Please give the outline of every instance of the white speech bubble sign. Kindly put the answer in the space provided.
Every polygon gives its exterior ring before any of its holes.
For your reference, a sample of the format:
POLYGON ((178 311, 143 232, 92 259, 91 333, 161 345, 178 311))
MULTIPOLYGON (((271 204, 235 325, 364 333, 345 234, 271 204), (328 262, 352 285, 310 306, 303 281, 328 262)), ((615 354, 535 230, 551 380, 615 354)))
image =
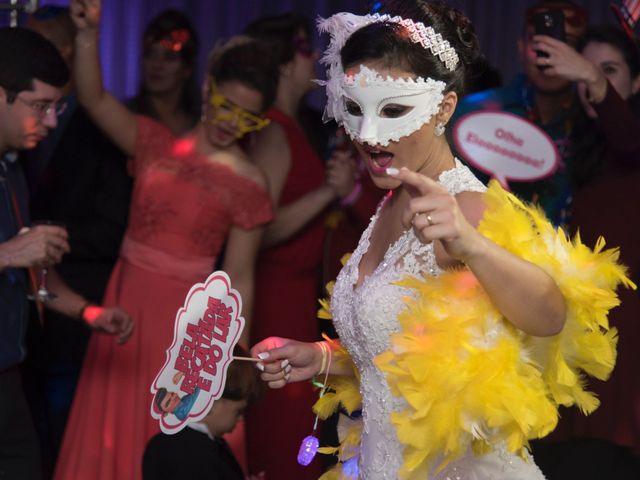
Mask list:
POLYGON ((507 190, 509 181, 526 182, 536 181, 551 176, 559 166, 560 158, 558 151, 553 141, 544 131, 525 119, 507 112, 473 112, 460 117, 453 129, 453 140, 456 148, 473 167, 497 179, 507 190))
POLYGON ((173 343, 167 350, 165 363, 150 388, 152 394, 151 413, 152 417, 158 420, 162 431, 167 434, 174 434, 180 431, 189 423, 198 421, 207 415, 214 402, 222 396, 225 386, 227 369, 233 358, 233 350, 244 328, 245 322, 241 315, 242 303, 240 294, 232 288, 228 275, 222 271, 216 271, 210 275, 206 281, 192 286, 186 297, 184 306, 179 309, 176 315, 173 343), (175 409, 169 412, 161 410, 156 403, 156 394, 162 389, 166 389, 167 395, 178 396, 180 401, 175 409))

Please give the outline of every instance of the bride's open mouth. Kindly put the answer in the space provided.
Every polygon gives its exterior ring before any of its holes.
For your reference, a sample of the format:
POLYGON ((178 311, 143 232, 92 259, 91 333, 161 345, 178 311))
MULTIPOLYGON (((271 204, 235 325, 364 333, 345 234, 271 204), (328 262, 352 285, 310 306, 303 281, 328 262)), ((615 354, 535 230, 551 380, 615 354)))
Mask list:
POLYGON ((372 147, 364 145, 361 146, 369 167, 372 172, 377 175, 385 175, 386 169, 392 166, 394 155, 392 152, 381 149, 377 147, 372 147))

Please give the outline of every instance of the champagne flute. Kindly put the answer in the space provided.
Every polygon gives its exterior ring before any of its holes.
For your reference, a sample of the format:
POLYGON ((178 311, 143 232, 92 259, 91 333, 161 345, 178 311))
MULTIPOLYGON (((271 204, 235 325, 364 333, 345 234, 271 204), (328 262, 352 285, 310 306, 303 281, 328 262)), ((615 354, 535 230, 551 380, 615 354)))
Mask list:
MULTIPOLYGON (((37 291, 32 295, 27 296, 31 300, 36 300, 43 302, 57 298, 56 294, 48 290, 47 285, 47 281, 48 267, 42 266, 39 272, 37 291)), ((41 225, 56 226, 64 228, 65 224, 61 222, 53 220, 35 220, 31 222, 31 226, 34 227, 41 225)))

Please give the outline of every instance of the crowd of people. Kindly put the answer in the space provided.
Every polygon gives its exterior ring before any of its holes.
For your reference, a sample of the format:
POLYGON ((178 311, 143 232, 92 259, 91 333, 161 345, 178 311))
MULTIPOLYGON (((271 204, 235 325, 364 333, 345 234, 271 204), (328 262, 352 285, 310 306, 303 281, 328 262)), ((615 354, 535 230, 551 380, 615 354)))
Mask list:
POLYGON ((101 0, 71 0, 69 7, 43 6, 27 17, 24 26, 0 28, 0 336, 0 480, 313 479, 487 479, 636 478, 640 472, 640 378, 635 371, 640 328, 638 208, 632 198, 640 180, 640 44, 627 28, 590 25, 589 12, 571 0, 541 0, 528 9, 519 45, 524 72, 505 87, 484 55, 469 18, 444 2, 422 0, 373 2, 367 15, 342 12, 318 22, 330 43, 322 56, 313 46, 314 32, 307 17, 292 13, 258 18, 210 51, 202 79, 196 79, 199 36, 186 14, 170 9, 153 17, 143 33, 140 88, 134 98, 121 101, 104 89, 99 54, 101 0), (174 435, 164 435, 150 413, 152 384, 173 339, 175 317, 191 287, 217 269, 224 270, 241 296, 246 325, 234 353, 256 361, 232 361, 224 391, 205 418, 174 435), (451 138, 465 113, 505 111, 528 122, 551 139, 559 164, 546 178, 510 183, 510 193, 479 170, 451 138), (300 462, 299 447, 320 417, 324 421, 319 435, 328 461, 300 462), (539 14, 561 18, 561 37, 539 31, 539 14), (306 97, 320 83, 326 91, 324 114, 307 105, 306 97), (326 78, 315 81, 318 62, 326 68, 326 78))

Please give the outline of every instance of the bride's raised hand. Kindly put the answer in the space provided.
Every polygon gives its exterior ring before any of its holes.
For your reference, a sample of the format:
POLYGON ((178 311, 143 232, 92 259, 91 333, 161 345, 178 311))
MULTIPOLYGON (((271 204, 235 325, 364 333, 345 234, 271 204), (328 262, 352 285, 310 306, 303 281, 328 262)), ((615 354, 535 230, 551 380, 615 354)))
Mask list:
POLYGON ((322 350, 318 344, 293 340, 279 337, 270 337, 253 346, 251 350, 251 356, 262 359, 257 365, 262 372, 261 379, 266 382, 270 388, 282 388, 288 383, 308 380, 319 373, 322 362, 322 350))
MULTIPOLYGON (((405 228, 413 228, 416 235, 421 242, 428 243, 437 240, 441 242, 448 255, 457 260, 464 261, 470 255, 482 241, 481 236, 465 217, 460 208, 458 200, 442 185, 424 175, 403 168, 399 170, 389 168, 388 174, 393 177, 399 179, 411 197, 406 209, 402 212, 402 222, 405 228)), ((479 201, 477 206, 473 207, 481 211, 484 207, 479 201)))

